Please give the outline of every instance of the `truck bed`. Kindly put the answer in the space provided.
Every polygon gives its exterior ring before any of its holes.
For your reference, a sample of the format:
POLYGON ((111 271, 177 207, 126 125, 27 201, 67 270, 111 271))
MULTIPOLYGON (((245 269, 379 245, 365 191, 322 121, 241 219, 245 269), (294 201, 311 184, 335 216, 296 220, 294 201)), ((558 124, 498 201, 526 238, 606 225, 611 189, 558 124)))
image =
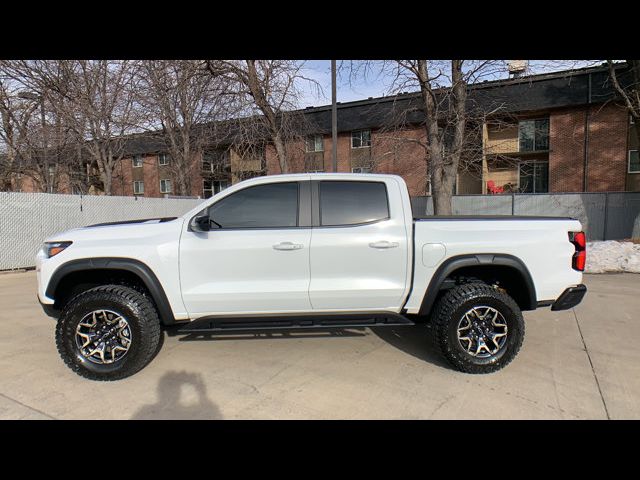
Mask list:
POLYGON ((555 299, 569 286, 580 284, 581 272, 571 269, 571 261, 575 248, 569 240, 569 232, 581 230, 580 222, 572 218, 547 216, 480 215, 462 216, 414 216, 414 280, 412 292, 405 306, 409 313, 417 313, 423 299, 421 294, 427 291, 429 282, 443 262, 464 255, 500 254, 516 258, 524 264, 530 275, 534 284, 537 302, 555 299))

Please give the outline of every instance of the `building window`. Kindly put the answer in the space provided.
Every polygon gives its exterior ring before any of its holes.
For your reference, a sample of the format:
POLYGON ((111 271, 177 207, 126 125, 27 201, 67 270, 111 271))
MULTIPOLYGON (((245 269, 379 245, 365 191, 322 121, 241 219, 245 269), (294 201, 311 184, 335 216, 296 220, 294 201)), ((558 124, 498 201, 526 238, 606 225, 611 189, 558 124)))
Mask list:
POLYGON ((209 198, 212 196, 229 187, 229 181, 219 180, 218 181, 214 180, 204 179, 203 184, 203 198, 209 198))
POLYGON ((320 152, 324 151, 323 144, 323 139, 322 135, 314 135, 306 138, 306 152, 309 153, 316 152, 320 152))
POLYGON ((359 131, 353 131, 351 134, 351 148, 356 148, 371 147, 371 130, 361 130, 359 131))
POLYGON ((142 155, 134 155, 132 159, 133 168, 134 167, 142 167, 143 165, 143 160, 142 155))
POLYGON ((171 180, 165 179, 161 179, 160 182, 160 192, 163 193, 171 193, 171 180))
POLYGON ((134 181, 133 183, 134 195, 143 195, 144 193, 144 182, 142 181, 134 181))
POLYGON ((524 120, 519 122, 519 152, 545 151, 549 150, 549 119, 534 119, 532 120, 524 120))
POLYGON ((519 164, 519 191, 523 193, 548 193, 548 162, 538 162, 524 163, 525 162, 519 164))
POLYGON ((628 157, 628 173, 640 173, 640 158, 638 150, 630 150, 628 157))
POLYGON ((204 151, 202 155, 202 170, 206 172, 210 172, 214 173, 218 172, 222 172, 226 170, 230 167, 230 163, 229 150, 224 150, 220 149, 218 150, 212 150, 204 151))
POLYGON ((352 173, 371 173, 372 171, 373 170, 369 167, 355 167, 353 168, 352 169, 352 173))
POLYGON ((169 165, 170 156, 168 154, 164 153, 163 154, 159 154, 158 158, 158 162, 159 166, 165 166, 169 165))

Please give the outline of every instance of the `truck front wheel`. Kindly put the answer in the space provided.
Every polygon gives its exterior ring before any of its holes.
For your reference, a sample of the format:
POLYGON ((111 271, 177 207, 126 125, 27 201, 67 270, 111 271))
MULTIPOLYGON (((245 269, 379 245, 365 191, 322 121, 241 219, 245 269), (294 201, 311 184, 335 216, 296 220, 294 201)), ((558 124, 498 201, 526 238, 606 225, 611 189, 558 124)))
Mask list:
POLYGON ((432 318, 437 344, 442 354, 453 367, 460 371, 468 373, 491 373, 504 367, 516 356, 523 342, 525 329, 522 314, 516 302, 508 295, 484 283, 471 283, 457 286, 446 292, 439 300, 434 309, 432 318))
POLYGON ((69 302, 63 310, 56 327, 56 344, 60 355, 69 368, 81 376, 94 380, 118 380, 132 375, 148 364, 158 349, 161 332, 159 319, 154 304, 147 296, 132 288, 120 285, 103 285, 86 291, 78 295, 69 302))

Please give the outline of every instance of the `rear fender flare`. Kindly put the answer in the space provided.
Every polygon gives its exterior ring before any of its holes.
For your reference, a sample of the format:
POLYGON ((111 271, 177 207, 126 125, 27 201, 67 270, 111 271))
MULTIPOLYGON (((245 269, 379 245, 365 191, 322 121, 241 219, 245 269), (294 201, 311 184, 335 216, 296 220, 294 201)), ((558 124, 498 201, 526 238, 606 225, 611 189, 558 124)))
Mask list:
POLYGON ((522 278, 526 287, 527 293, 527 302, 520 307, 524 310, 534 310, 537 306, 537 300, 535 286, 529 271, 524 263, 518 258, 514 256, 506 254, 469 254, 452 257, 444 261, 436 271, 431 279, 419 310, 419 315, 429 315, 444 281, 448 277, 457 270, 464 267, 477 266, 485 266, 489 267, 492 265, 507 266, 516 270, 522 278))

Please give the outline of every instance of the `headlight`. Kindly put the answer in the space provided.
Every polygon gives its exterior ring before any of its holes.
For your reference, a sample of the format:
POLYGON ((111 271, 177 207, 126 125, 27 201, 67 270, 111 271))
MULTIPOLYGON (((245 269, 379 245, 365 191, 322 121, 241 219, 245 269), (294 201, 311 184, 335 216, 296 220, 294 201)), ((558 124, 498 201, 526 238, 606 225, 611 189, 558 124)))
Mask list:
POLYGON ((62 242, 45 242, 43 248, 44 254, 46 258, 50 258, 58 254, 64 250, 73 243, 70 241, 66 241, 62 242))

